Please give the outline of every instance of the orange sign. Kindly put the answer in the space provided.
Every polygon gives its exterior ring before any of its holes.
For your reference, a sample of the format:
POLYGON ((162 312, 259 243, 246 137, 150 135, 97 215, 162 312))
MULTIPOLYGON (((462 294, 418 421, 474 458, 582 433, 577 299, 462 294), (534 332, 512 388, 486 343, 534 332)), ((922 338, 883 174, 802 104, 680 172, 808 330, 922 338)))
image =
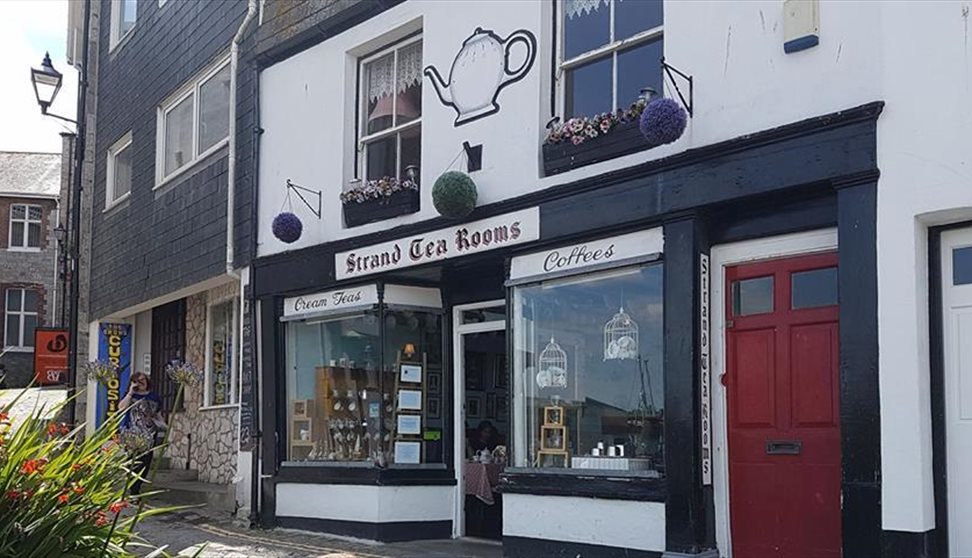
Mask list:
POLYGON ((36 383, 42 385, 62 384, 67 378, 69 348, 68 347, 68 330, 60 328, 37 328, 35 332, 34 357, 34 368, 36 383))

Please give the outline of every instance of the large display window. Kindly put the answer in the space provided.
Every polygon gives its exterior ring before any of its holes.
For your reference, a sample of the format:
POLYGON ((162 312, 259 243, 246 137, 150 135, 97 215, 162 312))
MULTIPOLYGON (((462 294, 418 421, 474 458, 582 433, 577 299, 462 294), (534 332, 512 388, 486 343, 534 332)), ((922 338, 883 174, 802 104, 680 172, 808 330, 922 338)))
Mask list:
POLYGON ((639 476, 664 477, 663 273, 662 262, 647 264, 515 286, 513 300, 515 350, 514 355, 514 462, 516 466, 552 469, 580 469, 593 474, 626 471, 639 476))
MULTIPOLYGON (((289 321, 286 327, 287 347, 287 461, 308 464, 342 464, 354 466, 404 467, 444 467, 442 441, 446 439, 441 413, 429 405, 429 377, 441 378, 442 325, 440 309, 379 302, 359 308, 346 308, 333 312, 323 311, 289 321)), ((328 307, 316 301, 329 300, 332 293, 324 293, 297 303, 297 307, 328 307)))

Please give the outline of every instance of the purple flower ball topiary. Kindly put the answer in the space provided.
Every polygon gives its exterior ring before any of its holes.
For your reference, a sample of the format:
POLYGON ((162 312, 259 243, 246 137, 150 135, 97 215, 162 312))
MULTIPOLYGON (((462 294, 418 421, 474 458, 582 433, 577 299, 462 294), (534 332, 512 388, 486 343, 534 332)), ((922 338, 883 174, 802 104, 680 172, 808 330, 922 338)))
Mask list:
POLYGON ((683 107, 675 100, 668 98, 661 98, 652 101, 647 105, 641 115, 639 125, 641 132, 649 143, 654 146, 671 143, 680 138, 686 128, 687 120, 687 114, 683 107))
POLYGON ((302 223, 296 215, 290 212, 282 212, 273 219, 272 226, 272 231, 275 237, 284 242, 289 244, 298 240, 302 233, 302 223))

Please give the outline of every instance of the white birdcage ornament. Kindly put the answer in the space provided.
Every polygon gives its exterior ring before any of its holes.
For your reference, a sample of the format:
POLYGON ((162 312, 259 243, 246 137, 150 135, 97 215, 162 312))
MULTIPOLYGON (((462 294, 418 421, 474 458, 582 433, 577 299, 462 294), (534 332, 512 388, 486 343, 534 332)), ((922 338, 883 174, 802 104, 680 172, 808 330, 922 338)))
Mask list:
POLYGON ((564 350, 555 341, 552 336, 550 342, 539 355, 538 372, 536 377, 537 385, 541 388, 567 388, 567 356, 564 350))
POLYGON ((639 326, 624 310, 623 305, 618 312, 604 325, 604 360, 633 360, 638 357, 639 349, 639 326))

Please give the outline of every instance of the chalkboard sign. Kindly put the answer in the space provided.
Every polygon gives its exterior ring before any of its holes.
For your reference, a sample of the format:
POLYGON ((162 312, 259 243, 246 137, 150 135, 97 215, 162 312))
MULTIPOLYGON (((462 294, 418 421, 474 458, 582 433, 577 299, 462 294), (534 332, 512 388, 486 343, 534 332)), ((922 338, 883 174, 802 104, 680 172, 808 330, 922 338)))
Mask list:
POLYGON ((253 381, 254 367, 252 345, 252 322, 250 301, 245 299, 242 316, 242 337, 241 344, 242 352, 241 367, 242 365, 240 392, 240 429, 239 433, 240 445, 240 451, 252 451, 256 441, 253 437, 256 427, 253 423, 254 415, 253 408, 255 399, 253 391, 253 381))

